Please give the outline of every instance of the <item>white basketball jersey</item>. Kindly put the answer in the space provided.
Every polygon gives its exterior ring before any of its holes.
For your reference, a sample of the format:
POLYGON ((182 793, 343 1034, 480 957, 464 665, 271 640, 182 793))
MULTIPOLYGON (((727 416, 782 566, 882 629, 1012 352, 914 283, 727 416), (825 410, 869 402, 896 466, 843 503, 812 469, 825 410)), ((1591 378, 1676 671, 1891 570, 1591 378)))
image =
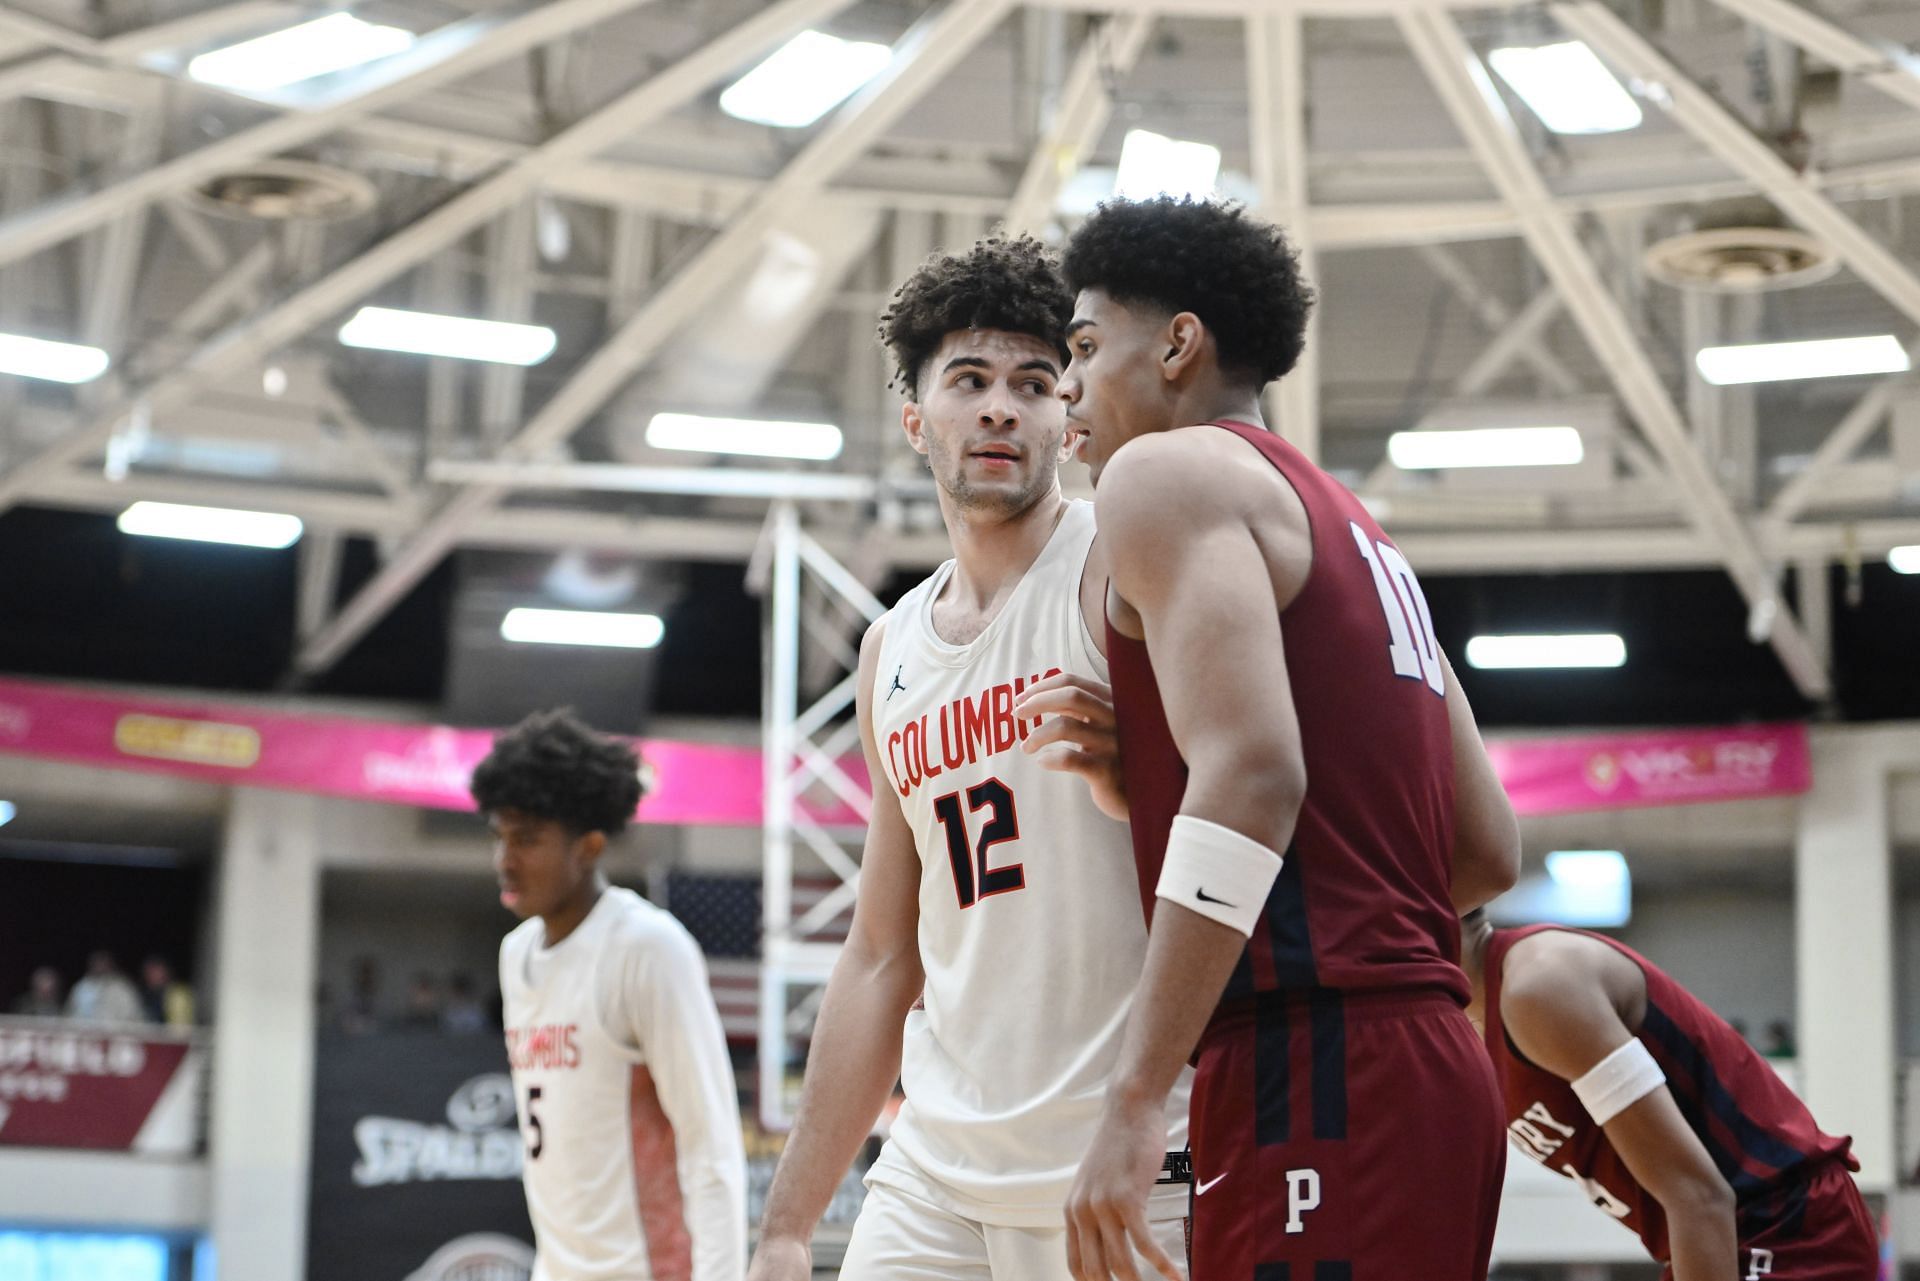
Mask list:
MULTIPOLYGON (((913 831, 920 856, 919 947, 926 978, 923 1000, 907 1017, 902 1074, 906 1100, 869 1180, 894 1185, 976 1221, 1011 1226, 1057 1226, 1074 1173, 1090 1143, 1144 959, 1146 938, 1128 827, 1098 812, 1081 777, 1044 768, 1019 748, 1036 723, 1015 721, 1012 702, 1025 687, 1057 671, 1107 679, 1107 666, 1085 625, 1078 590, 1094 527, 1092 503, 1073 501, 1041 554, 987 628, 965 647, 942 641, 932 626, 932 604, 954 570, 951 560, 901 600, 886 617, 873 703, 874 733, 887 778, 913 831)), ((1187 1081, 1185 1073, 1169 1105, 1169 1149, 1186 1146, 1187 1081)), ((1155 1217, 1185 1214, 1186 1187, 1159 1189, 1155 1217)))
POLYGON ((531 917, 505 936, 499 957, 507 1046, 526 1152, 523 1179, 536 1239, 535 1281, 736 1281, 744 1272, 744 1163, 737 1105, 723 1037, 698 945, 676 919, 628 889, 607 888, 575 931, 547 948, 543 921, 531 917))

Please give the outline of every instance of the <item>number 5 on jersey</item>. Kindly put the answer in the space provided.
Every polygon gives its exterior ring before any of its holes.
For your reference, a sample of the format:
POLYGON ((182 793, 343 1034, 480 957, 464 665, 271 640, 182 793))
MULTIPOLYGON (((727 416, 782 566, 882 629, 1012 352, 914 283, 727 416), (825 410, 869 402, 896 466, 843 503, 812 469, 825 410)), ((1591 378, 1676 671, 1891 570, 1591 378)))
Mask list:
POLYGON ((1360 553, 1369 565, 1389 630, 1391 663, 1396 676, 1423 680, 1434 693, 1445 698, 1444 667, 1428 604, 1409 563, 1393 544, 1373 540, 1355 521, 1348 522, 1360 553))
POLYGON ((935 798, 932 808, 943 829, 960 907, 964 910, 984 898, 1025 888, 1023 864, 989 867, 989 850, 996 844, 1019 839, 1018 817, 1011 791, 999 779, 990 779, 965 791, 969 812, 991 809, 976 842, 970 842, 966 815, 962 813, 959 791, 935 798))

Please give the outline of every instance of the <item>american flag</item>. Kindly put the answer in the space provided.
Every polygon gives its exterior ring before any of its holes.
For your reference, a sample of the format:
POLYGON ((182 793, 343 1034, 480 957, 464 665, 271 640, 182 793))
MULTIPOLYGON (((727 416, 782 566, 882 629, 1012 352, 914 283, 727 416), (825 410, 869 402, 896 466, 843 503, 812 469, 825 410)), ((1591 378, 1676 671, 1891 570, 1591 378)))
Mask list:
MULTIPOLYGON (((674 872, 667 877, 666 906, 685 925, 706 954, 711 986, 728 1040, 737 1044, 756 1039, 759 998, 762 882, 759 876, 702 875, 674 872)), ((836 878, 796 878, 793 891, 793 912, 797 919, 841 884, 836 878)), ((810 942, 844 942, 853 914, 850 906, 822 928, 806 937, 810 942)))

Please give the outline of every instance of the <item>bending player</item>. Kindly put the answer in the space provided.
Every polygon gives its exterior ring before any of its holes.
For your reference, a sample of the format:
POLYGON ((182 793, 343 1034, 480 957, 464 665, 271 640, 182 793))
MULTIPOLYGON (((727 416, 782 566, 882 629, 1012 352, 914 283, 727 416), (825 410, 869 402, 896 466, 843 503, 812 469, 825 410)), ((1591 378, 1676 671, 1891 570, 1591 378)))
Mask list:
MULTIPOLYGON (((899 1076, 907 1098, 875 1165, 840 1275, 846 1281, 938 1278, 1064 1281, 1067 1271, 1062 1207, 1076 1161, 1091 1138, 1147 940, 1133 885, 1100 645, 1087 620, 1097 619, 1104 572, 1088 562, 1093 506, 1063 499, 1056 474, 1067 444, 1064 408, 1055 394, 1071 300, 1051 260, 1033 240, 987 240, 964 254, 935 258, 901 286, 881 326, 908 399, 901 418, 908 442, 928 459, 955 555, 869 630, 861 647, 856 706, 875 793, 853 925, 821 1005, 796 1124, 771 1187, 753 1281, 803 1281, 811 1275, 809 1236, 899 1076)), ((1185 1167, 1166 1153, 1184 1146, 1185 1089, 1175 1082, 1162 1095, 1145 1239, 1162 1258, 1184 1254, 1185 1167)))
POLYGON ((1463 922, 1463 958, 1475 992, 1469 1012, 1481 1025, 1504 1097, 1508 1134, 1515 1148, 1579 1183, 1597 1206, 1636 1232, 1673 1281, 1721 1281, 1735 1277, 1788 1281, 1872 1281, 1879 1275, 1878 1234, 1853 1178, 1849 1138, 1828 1136, 1762 1057, 1742 1037, 1678 983, 1633 951, 1600 935, 1550 925, 1496 931, 1478 910, 1463 922))
POLYGON ((598 864, 609 837, 625 829, 641 796, 637 757, 626 745, 598 735, 567 712, 532 715, 496 743, 472 774, 472 794, 493 831, 502 904, 523 920, 501 943, 500 973, 509 1057, 525 1148, 523 1179, 536 1238, 534 1281, 738 1281, 745 1263, 745 1161, 733 1076, 701 952, 680 922, 628 889, 610 887, 598 864))
POLYGON ((1077 296, 1062 392, 1096 478, 1100 541, 1109 560, 1108 649, 1141 892, 1152 918, 1148 958, 1103 1116, 1068 1203, 1069 1245, 1077 1278, 1128 1277, 1145 1228, 1142 1202, 1162 1145, 1160 1102, 1198 1042, 1192 1113, 1195 1281, 1242 1281, 1272 1275, 1347 1281, 1464 1281, 1485 1276, 1504 1162, 1496 1084, 1468 1019, 1455 912, 1504 890, 1518 873, 1518 829, 1443 653, 1414 573, 1355 496, 1264 427, 1259 392, 1296 363, 1312 298, 1284 237, 1234 206, 1164 199, 1106 204, 1071 239, 1064 267, 1077 296))

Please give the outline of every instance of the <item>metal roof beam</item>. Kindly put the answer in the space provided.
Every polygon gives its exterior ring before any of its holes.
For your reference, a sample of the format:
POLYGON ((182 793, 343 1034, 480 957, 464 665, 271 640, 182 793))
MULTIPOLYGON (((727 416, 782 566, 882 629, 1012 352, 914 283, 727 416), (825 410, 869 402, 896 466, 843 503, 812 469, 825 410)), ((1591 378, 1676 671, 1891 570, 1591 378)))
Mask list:
POLYGON ((1039 234, 1048 222, 1062 185, 1081 167, 1089 150, 1097 143, 1111 115, 1113 82, 1133 69, 1155 21, 1149 10, 1105 20, 1089 34, 1070 69, 1051 123, 1032 152, 1003 218, 1009 232, 1039 234))
MULTIPOLYGON (((888 67, 833 117, 760 192, 757 198, 652 295, 646 304, 602 343, 502 451, 503 458, 535 460, 567 439, 653 357, 661 345, 749 263, 786 214, 817 195, 996 26, 1009 7, 1008 0, 952 0, 943 10, 919 23, 902 38, 888 67)), ((496 506, 507 491, 496 485, 477 485, 454 494, 295 658, 299 669, 309 673, 326 670, 455 545, 468 527, 496 506)))
POLYGON ((1683 130, 1734 170, 1756 186, 1794 220, 1827 242, 1854 273, 1915 322, 1920 324, 1920 275, 1863 229, 1703 88, 1598 0, 1576 0, 1548 5, 1556 21, 1618 70, 1664 90, 1651 96, 1683 130))
MULTIPOLYGON (((587 157, 667 114, 755 55, 848 4, 852 0, 783 0, 726 33, 509 164, 506 168, 403 227, 356 258, 246 322, 213 338, 154 382, 135 389, 133 398, 89 423, 67 441, 0 476, 1 512, 74 457, 100 445, 138 405, 156 417, 185 405, 207 387, 286 344, 512 206, 558 168, 587 157)), ((630 7, 637 0, 591 0, 598 8, 630 7)), ((555 9, 587 0, 556 0, 555 9)))
POLYGON ((1714 0, 1721 7, 1774 34, 1908 106, 1920 108, 1920 59, 1893 44, 1860 36, 1791 0, 1714 0))
POLYGON ((1796 685, 1811 699, 1824 699, 1831 694, 1831 681, 1808 639, 1778 596, 1777 574, 1699 454, 1661 376, 1581 244, 1569 217, 1557 206, 1479 58, 1445 14, 1403 13, 1397 21, 1422 67, 1497 189, 1519 217, 1527 242, 1612 379, 1626 407, 1668 467, 1690 518, 1720 551, 1728 571, 1758 620, 1771 623, 1764 631, 1796 685))
MULTIPOLYGON (((1300 271, 1310 283, 1318 279, 1308 185, 1308 136, 1306 122, 1308 71, 1304 42, 1304 20, 1299 12, 1254 12, 1246 20, 1250 139, 1255 183, 1262 212, 1282 226, 1298 254, 1300 271)), ((1304 347, 1296 366, 1267 390, 1268 405, 1279 433, 1311 460, 1320 457, 1320 369, 1321 299, 1309 315, 1304 347)))

